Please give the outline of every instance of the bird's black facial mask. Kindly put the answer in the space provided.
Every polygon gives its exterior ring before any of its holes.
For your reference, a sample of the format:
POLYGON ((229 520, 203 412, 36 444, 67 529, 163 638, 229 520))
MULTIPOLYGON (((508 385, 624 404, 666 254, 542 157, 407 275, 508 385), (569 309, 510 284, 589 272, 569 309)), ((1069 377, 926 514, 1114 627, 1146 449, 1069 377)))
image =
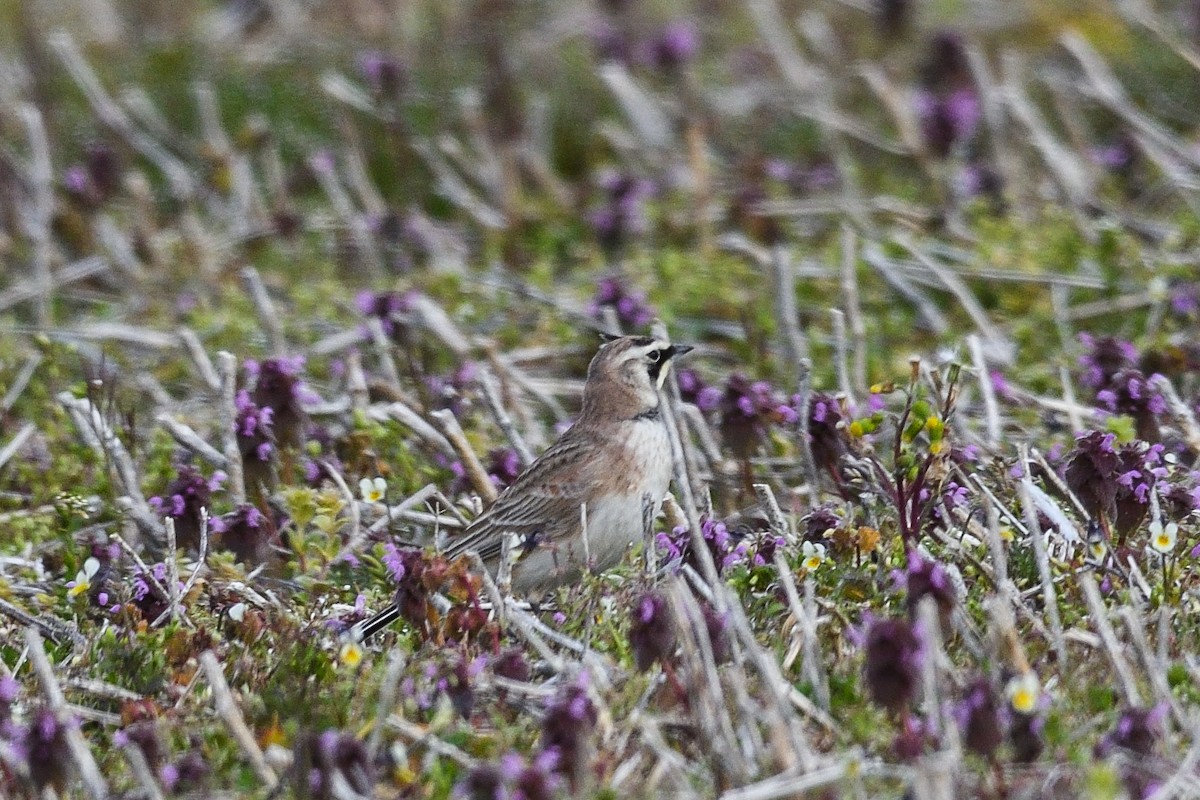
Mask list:
POLYGON ((672 345, 648 352, 646 356, 648 362, 648 372, 651 379, 660 391, 663 386, 667 372, 667 366, 673 358, 683 355, 691 351, 694 347, 683 345, 672 345))

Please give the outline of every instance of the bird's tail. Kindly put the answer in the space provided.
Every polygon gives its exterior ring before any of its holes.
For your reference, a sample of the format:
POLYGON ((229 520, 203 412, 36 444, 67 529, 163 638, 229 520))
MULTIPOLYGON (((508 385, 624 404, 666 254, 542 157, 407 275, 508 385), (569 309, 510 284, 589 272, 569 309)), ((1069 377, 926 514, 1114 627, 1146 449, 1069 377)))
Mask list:
POLYGON ((365 641, 381 630, 389 626, 399 617, 400 612, 398 607, 394 602, 369 619, 357 625, 357 641, 365 641))

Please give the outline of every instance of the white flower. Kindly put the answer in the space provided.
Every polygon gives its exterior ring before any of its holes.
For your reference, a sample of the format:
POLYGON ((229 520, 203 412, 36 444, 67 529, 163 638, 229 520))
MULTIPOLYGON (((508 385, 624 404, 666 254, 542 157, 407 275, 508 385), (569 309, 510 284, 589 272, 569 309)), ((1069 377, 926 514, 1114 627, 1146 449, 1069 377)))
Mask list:
POLYGON ((1160 520, 1155 519, 1149 526, 1151 537, 1150 546, 1157 552, 1165 555, 1170 553, 1176 545, 1178 530, 1178 525, 1173 522, 1168 523, 1165 527, 1160 520))
POLYGON ((1097 561, 1103 561, 1108 553, 1108 546, 1102 535, 1089 540, 1088 545, 1089 552, 1093 559, 1097 561))
POLYGON ((805 541, 802 547, 802 554, 804 555, 803 564, 804 568, 810 571, 816 570, 824 561, 826 557, 826 548, 824 544, 805 541))
POLYGON ((68 584, 68 596, 73 598, 89 590, 91 585, 90 580, 98 572, 101 563, 94 557, 89 557, 85 562, 82 569, 77 574, 75 580, 68 584))
POLYGON ((364 501, 371 503, 377 503, 382 501, 386 494, 386 481, 381 477, 377 477, 373 479, 365 478, 361 479, 359 483, 360 493, 364 501))
POLYGON ((1030 714, 1036 709, 1040 695, 1040 683, 1035 673, 1031 670, 1015 676, 1008 681, 1005 689, 1005 693, 1009 703, 1015 711, 1025 714, 1030 714))

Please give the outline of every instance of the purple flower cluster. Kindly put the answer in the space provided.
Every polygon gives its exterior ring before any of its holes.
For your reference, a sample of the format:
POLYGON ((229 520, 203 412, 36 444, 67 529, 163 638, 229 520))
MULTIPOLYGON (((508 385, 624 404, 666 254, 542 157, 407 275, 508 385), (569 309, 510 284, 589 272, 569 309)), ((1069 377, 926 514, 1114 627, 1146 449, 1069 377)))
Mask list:
POLYGON ((978 95, 974 88, 958 88, 944 94, 936 93, 929 90, 918 90, 914 99, 919 124, 925 144, 931 154, 939 158, 946 158, 959 146, 969 141, 977 130, 981 116, 981 108, 978 95))
POLYGON ((1118 372, 1136 367, 1138 360, 1138 351, 1131 343, 1111 336, 1096 337, 1087 333, 1080 333, 1079 338, 1086 351, 1079 357, 1079 365, 1083 369, 1082 382, 1097 391, 1109 385, 1118 372))
POLYGON ((214 546, 232 552, 239 561, 249 564, 264 564, 269 558, 277 526, 252 504, 243 504, 231 512, 214 519, 210 525, 215 537, 214 546))
POLYGON ((688 62, 694 58, 700 47, 700 35, 694 24, 687 20, 675 20, 666 24, 647 44, 647 61, 653 66, 667 73, 672 73, 680 69, 688 62))
MULTIPOLYGON (((724 521, 705 516, 701 517, 701 531, 718 572, 722 573, 725 569, 744 562, 749 558, 750 546, 744 537, 738 537, 732 534, 724 521)), ((656 535, 656 546, 669 562, 685 563, 699 570, 699 564, 692 549, 690 532, 686 524, 674 527, 670 533, 661 532, 656 535)))
POLYGON ((474 768, 456 788, 456 795, 467 800, 550 800, 557 796, 562 780, 556 773, 558 754, 550 749, 537 753, 529 762, 516 754, 508 754, 501 759, 499 765, 483 764, 474 768))
POLYGON ((921 642, 914 625, 904 619, 878 619, 869 621, 865 641, 865 679, 872 700, 893 713, 899 713, 908 708, 914 698, 919 684, 921 663, 924 656, 921 642))
POLYGON ((1115 435, 1097 431, 1077 437, 1075 449, 1068 455, 1064 477, 1067 484, 1093 518, 1103 518, 1111 522, 1123 544, 1125 536, 1139 526, 1147 514, 1150 494, 1158 481, 1167 477, 1168 471, 1164 461, 1164 447, 1160 444, 1151 445, 1138 441, 1118 448, 1115 435))
POLYGON ((123 165, 117 152, 104 143, 92 143, 86 147, 83 162, 72 165, 65 170, 62 178, 63 184, 68 193, 88 207, 94 207, 114 196, 120 188, 123 172, 123 165))
POLYGON ((300 377, 305 365, 305 358, 301 356, 289 357, 271 357, 259 362, 248 359, 243 364, 246 374, 255 381, 251 399, 259 408, 270 408, 273 412, 272 420, 278 440, 282 443, 299 442, 300 427, 305 418, 303 405, 318 402, 319 398, 300 377))
POLYGON ((236 415, 235 422, 241 454, 244 460, 253 460, 263 463, 269 463, 275 448, 274 411, 271 407, 261 407, 252 399, 249 391, 244 389, 238 392, 235 399, 236 415))
POLYGON ((577 791, 583 780, 590 762, 592 747, 590 739, 598 720, 597 710, 587 695, 585 673, 576 683, 568 686, 547 705, 543 719, 541 743, 542 751, 556 753, 554 769, 568 781, 572 791, 577 791))
MULTIPOLYGON (((165 592, 168 582, 166 563, 158 562, 150 567, 148 573, 139 568, 134 576, 132 592, 132 604, 137 607, 146 621, 152 623, 168 610, 170 601, 165 592)), ((184 583, 176 581, 177 590, 182 590, 184 583)))
POLYGON ((611 256, 633 239, 645 233, 649 227, 645 206, 646 199, 655 193, 655 186, 651 181, 623 173, 611 171, 602 174, 598 181, 601 197, 599 205, 589 215, 588 220, 601 247, 611 256))
POLYGON ((334 788, 337 783, 343 782, 350 792, 362 796, 371 794, 374 784, 374 769, 367 749, 361 741, 351 734, 332 729, 319 733, 309 733, 299 737, 294 750, 294 789, 297 797, 325 800, 343 796, 346 790, 334 788))
POLYGON ((450 410, 456 418, 463 419, 472 408, 467 390, 474 385, 479 376, 479 367, 473 362, 467 361, 447 375, 427 377, 426 384, 437 408, 450 410))
POLYGON ((630 644, 636 666, 639 671, 647 671, 655 662, 664 663, 674 654, 677 641, 675 627, 667 599, 657 592, 648 592, 640 597, 634 605, 629 636, 630 644))
POLYGON ((163 494, 150 497, 148 503, 158 515, 170 517, 174 522, 177 544, 182 547, 193 548, 198 547, 202 510, 211 508, 213 493, 219 489, 228 476, 219 469, 206 478, 196 467, 189 465, 179 466, 176 478, 168 486, 163 494))
POLYGON ((780 424, 794 424, 799 418, 797 410, 766 381, 751 381, 741 374, 735 373, 728 378, 718 407, 720 412, 719 426, 723 439, 739 457, 746 458, 753 454, 772 426, 780 424))
POLYGON ((359 70, 370 86, 373 93, 377 98, 386 101, 398 100, 408 83, 408 68, 401 60, 380 51, 372 50, 358 54, 357 63, 359 70))
POLYGON ((1117 752, 1124 753, 1127 757, 1120 762, 1120 774, 1130 796, 1142 800, 1153 796, 1162 783, 1162 776, 1152 767, 1152 761, 1165 734, 1165 722, 1170 707, 1165 703, 1161 703, 1149 709, 1129 708, 1122 712, 1114 728, 1096 744, 1095 753, 1098 758, 1105 758, 1117 752))
POLYGON ((949 624, 951 614, 957 602, 957 592, 944 565, 930 558, 926 558, 915 548, 910 548, 907 553, 907 563, 905 571, 896 573, 897 582, 905 587, 907 591, 906 605, 911 619, 915 619, 920 602, 926 597, 931 597, 935 600, 943 628, 949 624))
POLYGON ((415 292, 402 293, 393 291, 383 291, 377 292, 366 290, 358 293, 355 300, 356 309, 366 317, 378 318, 385 333, 390 337, 394 337, 400 330, 400 324, 395 316, 411 311, 412 303, 415 292))
POLYGON ((676 371, 676 378, 682 399, 697 406, 703 412, 708 413, 716 410, 720 405, 722 393, 720 389, 706 384, 695 369, 687 368, 676 371))
POLYGON ((42 707, 31 712, 29 723, 18 725, 5 721, 0 740, 17 760, 26 764, 33 784, 40 791, 50 785, 61 794, 69 777, 68 765, 72 762, 66 736, 67 726, 78 724, 73 720, 66 723, 61 722, 50 708, 42 707))
POLYGON ((647 303, 645 293, 630 288, 621 278, 614 276, 603 277, 598 283, 595 294, 588 305, 588 315, 597 320, 603 320, 603 308, 613 308, 622 329, 629 330, 641 329, 650 323, 655 314, 654 309, 647 303))
MULTIPOLYGON (((840 474, 839 470, 842 458, 850 451, 840 404, 833 396, 823 393, 814 393, 809 397, 808 416, 808 434, 813 460, 818 467, 828 472, 840 484, 840 474)), ((792 399, 792 407, 798 415, 801 411, 801 395, 795 395, 792 399)))
POLYGON ((1005 724, 1005 707, 989 680, 981 676, 970 682, 966 687, 960 700, 955 704, 953 712, 963 738, 964 745, 970 750, 985 758, 991 758, 1003 740, 1005 724))

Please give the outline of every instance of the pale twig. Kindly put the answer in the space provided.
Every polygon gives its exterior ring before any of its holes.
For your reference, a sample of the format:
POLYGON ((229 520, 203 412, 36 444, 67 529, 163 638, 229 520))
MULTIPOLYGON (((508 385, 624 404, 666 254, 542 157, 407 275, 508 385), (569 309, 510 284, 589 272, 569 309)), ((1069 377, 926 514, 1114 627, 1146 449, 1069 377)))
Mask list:
POLYGON ((0 468, 2 468, 20 449, 33 434, 37 430, 37 426, 32 423, 26 423, 17 432, 3 447, 0 447, 0 468))
POLYGON ((445 756, 455 761, 468 770, 475 766, 475 759, 459 748, 443 740, 434 734, 430 727, 423 727, 394 714, 388 718, 387 724, 416 744, 422 744, 438 755, 445 756))
POLYGON ((216 656, 212 651, 208 649, 199 656, 200 665, 212 691, 215 706, 224 723, 259 778, 272 791, 279 782, 274 771, 268 764, 252 732, 247 725, 238 708, 216 656))
MULTIPOLYGON (((805 679, 809 682, 817 696, 817 704, 823 711, 829 711, 830 701, 828 684, 821 659, 815 614, 815 609, 801 601, 792 572, 781 550, 777 549, 774 555, 774 562, 796 629, 800 632, 803 655, 803 671, 805 679)), ((812 581, 806 581, 806 595, 810 590, 812 581)))
POLYGON ((1109 618, 1097 585, 1091 573, 1087 571, 1081 571, 1077 577, 1088 606, 1090 615, 1118 678, 1120 689, 1127 705, 1135 708, 1141 706, 1141 697, 1136 685, 1133 674, 1122 652, 1109 618))
POLYGON ((96 115, 103 124, 125 139, 129 144, 157 167, 166 177, 176 199, 187 201, 194 195, 195 187, 189 169, 148 135, 136 127, 120 107, 105 90, 96 74, 84 58, 76 43, 69 33, 59 30, 51 34, 49 41, 74 81, 84 93, 96 115))
POLYGON ((984 405, 988 447, 995 449, 1000 445, 1002 432, 995 391, 987 365, 982 342, 977 334, 971 334, 966 338, 976 372, 980 390, 984 405))
POLYGON ((240 272, 240 277, 255 310, 260 325, 266 336, 269 349, 274 356, 282 356, 286 354, 287 348, 282 326, 282 319, 275 306, 257 269, 253 267, 245 267, 240 272))
POLYGON ((850 375, 848 360, 848 349, 845 313, 841 309, 835 308, 829 308, 835 347, 835 361, 840 392, 850 404, 854 406, 854 391, 850 375))
POLYGON ((950 326, 945 316, 931 298, 904 278, 896 268, 893 262, 877 243, 870 243, 863 250, 863 258, 888 284, 914 305, 925 325, 934 333, 940 335, 946 333, 950 326))
POLYGON ((466 474, 476 492, 488 503, 493 502, 498 495, 497 489, 467 439, 453 412, 447 409, 429 412, 431 416, 441 425, 443 433, 454 449, 464 468, 466 474))
POLYGON ((108 787, 80 729, 70 717, 65 697, 54 673, 53 667, 45 652, 42 638, 34 627, 26 627, 25 632, 26 651, 32 668, 38 679, 50 710, 54 715, 66 740, 68 750, 88 794, 95 800, 106 800, 109 796, 108 787))
POLYGON ((0 596, 0 613, 27 627, 33 627, 56 644, 70 642, 74 649, 78 650, 84 648, 87 644, 87 639, 80 634, 75 626, 54 616, 36 616, 29 613, 0 596))
MULTIPOLYGON (((109 260, 101 256, 91 256, 61 267, 52 274, 51 292, 106 272, 110 269, 109 260)), ((19 304, 36 298, 43 294, 46 288, 41 277, 35 275, 29 279, 9 285, 0 296, 0 311, 4 311, 19 304)))
POLYGON ((486 402, 497 424, 508 440, 510 444, 517 453, 523 467, 527 467, 533 462, 534 456, 524 439, 518 431, 504 406, 494 377, 488 369, 480 367, 478 382, 486 402))
POLYGON ((1020 448, 1021 457, 1019 463, 1022 470, 1022 476, 1019 483, 1019 492, 1026 523, 1032 543, 1042 589, 1043 605, 1050 624, 1057 661, 1061 666, 1067 663, 1067 653, 1063 637, 1063 629, 1046 545, 1033 498, 1033 486, 1027 449, 1024 444, 1020 448))
POLYGON ((769 266, 776 320, 779 327, 787 371, 792 377, 793 388, 803 384, 810 369, 808 343, 799 326, 796 299, 795 275, 790 255, 784 246, 778 245, 771 249, 769 266))
POLYGON ((374 724, 367 740, 367 751, 374 762, 379 755, 383 740, 384 721, 396 703, 400 683, 407 661, 404 652, 399 648, 392 648, 389 652, 387 666, 380 688, 374 724))
POLYGON ((19 204, 26 234, 31 239, 34 277, 40 288, 36 305, 36 317, 38 325, 43 329, 50 328, 52 317, 54 280, 51 270, 51 218, 54 210, 53 185, 54 180, 49 143, 41 114, 35 106, 23 103, 18 110, 24 122, 31 155, 30 172, 33 194, 30 202, 19 204))
POLYGON ((227 488, 234 505, 244 504, 246 496, 242 456, 239 444, 237 427, 238 415, 236 398, 237 388, 237 361, 234 355, 226 351, 222 351, 217 354, 217 370, 221 386, 219 409, 217 417, 222 433, 222 447, 227 462, 225 468, 228 477, 227 488))
POLYGON ((178 329, 177 334, 181 343, 206 386, 214 392, 220 392, 221 382, 214 366, 195 331, 186 326, 178 329))
POLYGON ((203 458, 215 467, 227 470, 230 462, 227 457, 207 442, 189 426, 174 419, 170 414, 162 413, 156 416, 156 422, 164 428, 177 443, 203 458))
POLYGON ((1190 448, 1195 451, 1200 451, 1200 425, 1191 406, 1183 401, 1170 380, 1165 376, 1158 374, 1151 378, 1152 387, 1157 389, 1166 402, 1169 411, 1180 427, 1190 448))
POLYGON ((350 515, 351 529, 348 540, 356 540, 360 537, 361 527, 361 512, 352 492, 337 467, 328 460, 323 460, 319 462, 327 474, 339 489, 346 507, 350 515))
POLYGON ((1166 661, 1158 659, 1150 647, 1146 634, 1143 620, 1136 609, 1128 605, 1123 607, 1117 612, 1123 621, 1142 663, 1143 668, 1158 702, 1166 703, 1181 730, 1188 731, 1191 727, 1191 723, 1172 691, 1167 679, 1168 671, 1166 661))
POLYGON ((407 427, 420 438, 444 454, 452 457, 457 455, 456 449, 447 438, 415 411, 402 402, 394 401, 386 404, 373 404, 367 410, 369 416, 376 421, 394 420, 407 427))
POLYGON ((40 353, 35 353, 27 359, 0 401, 0 417, 8 414, 29 384, 43 358, 40 353))
POLYGON ((122 750, 130 766, 131 771, 136 779, 143 797, 149 800, 164 800, 164 796, 149 764, 139 745, 132 741, 127 741, 122 750))
POLYGON ((366 324, 379 366, 383 374, 384 381, 392 388, 398 392, 402 391, 399 373, 392 353, 393 345, 384 327, 383 320, 376 316, 371 316, 366 319, 366 324))
POLYGON ((675 626, 684 634, 681 638, 682 665, 687 669, 687 680, 685 684, 696 706, 693 714, 698 726, 713 743, 707 750, 725 771, 736 769, 742 775, 749 775, 750 769, 745 753, 736 744, 733 721, 725 698, 727 693, 722 686, 706 624, 694 596, 680 579, 673 579, 667 587, 675 626))

